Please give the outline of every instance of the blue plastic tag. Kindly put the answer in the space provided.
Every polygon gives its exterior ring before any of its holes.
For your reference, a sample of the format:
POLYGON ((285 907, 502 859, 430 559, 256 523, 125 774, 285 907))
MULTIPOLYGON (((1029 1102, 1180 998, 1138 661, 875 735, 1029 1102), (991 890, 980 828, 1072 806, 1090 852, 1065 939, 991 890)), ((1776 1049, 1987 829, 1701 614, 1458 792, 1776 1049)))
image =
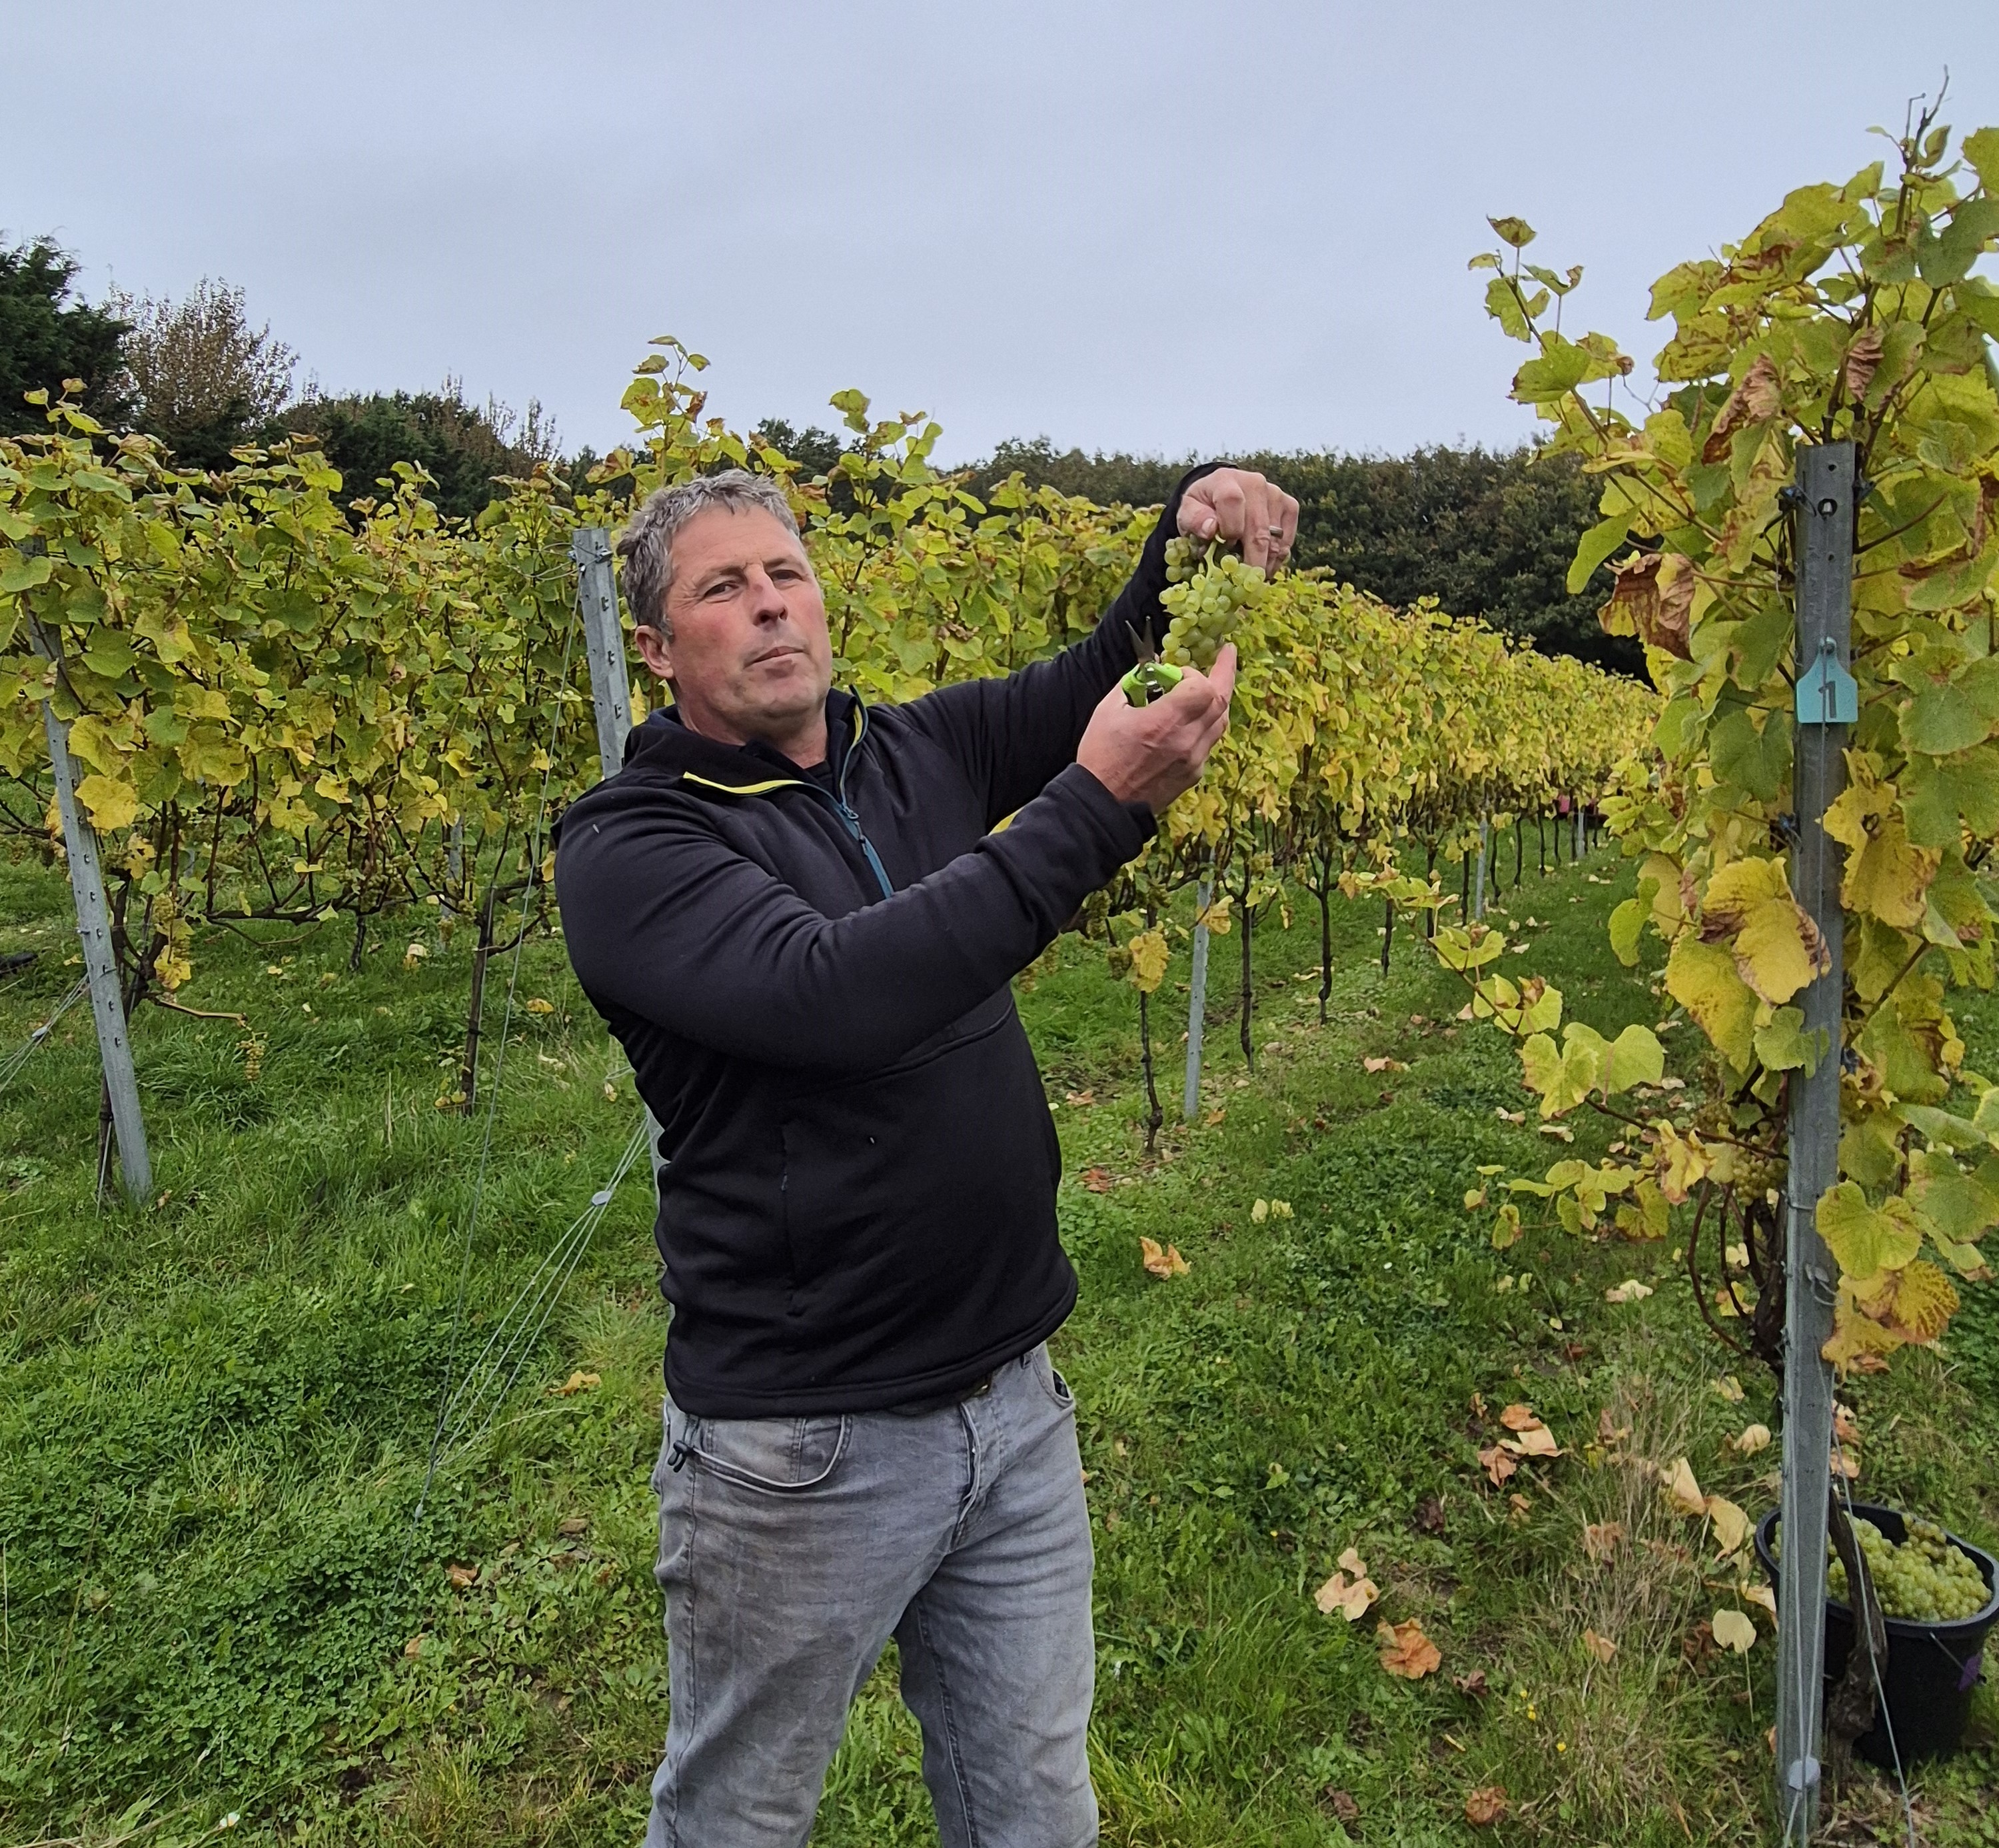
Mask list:
POLYGON ((1795 692, 1795 716, 1799 724, 1849 724, 1856 722, 1858 710, 1857 681, 1838 662, 1835 645, 1831 637, 1822 638, 1818 658, 1796 683, 1795 692))

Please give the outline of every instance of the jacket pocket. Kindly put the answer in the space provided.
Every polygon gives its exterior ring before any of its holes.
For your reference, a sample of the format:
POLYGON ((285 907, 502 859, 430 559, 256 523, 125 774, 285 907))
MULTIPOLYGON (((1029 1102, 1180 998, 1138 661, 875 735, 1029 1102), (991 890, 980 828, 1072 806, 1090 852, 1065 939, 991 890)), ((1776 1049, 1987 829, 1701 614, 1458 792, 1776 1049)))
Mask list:
POLYGON ((683 1458, 723 1479, 755 1491, 773 1495, 801 1495, 824 1486, 833 1477, 847 1451, 851 1434, 851 1417, 844 1415, 760 1419, 691 1419, 679 1442, 683 1458))

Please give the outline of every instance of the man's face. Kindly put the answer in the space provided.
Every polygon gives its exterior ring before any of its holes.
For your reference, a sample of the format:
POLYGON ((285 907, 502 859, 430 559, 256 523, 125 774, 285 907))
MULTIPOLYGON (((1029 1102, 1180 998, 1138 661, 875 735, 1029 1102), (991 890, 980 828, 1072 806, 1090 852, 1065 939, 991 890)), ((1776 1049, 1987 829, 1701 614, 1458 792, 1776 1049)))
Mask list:
POLYGON ((799 538, 766 511, 710 508, 682 525, 673 540, 674 577, 664 603, 672 640, 650 623, 636 626, 636 643, 650 668, 671 681, 684 720, 700 734, 738 745, 759 738, 782 748, 821 720, 831 680, 831 654, 823 595, 799 538))

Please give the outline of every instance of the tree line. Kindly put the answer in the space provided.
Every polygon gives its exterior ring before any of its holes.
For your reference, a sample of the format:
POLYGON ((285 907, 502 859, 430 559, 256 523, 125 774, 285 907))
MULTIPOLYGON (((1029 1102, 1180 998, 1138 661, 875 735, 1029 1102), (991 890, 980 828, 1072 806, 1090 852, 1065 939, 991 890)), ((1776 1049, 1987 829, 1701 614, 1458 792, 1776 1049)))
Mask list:
MULTIPOLYGON (((110 428, 145 428, 185 466, 227 470, 233 449, 309 434, 344 477, 343 502, 371 495, 397 461, 417 463, 433 480, 432 502, 449 517, 468 518, 492 502, 503 479, 524 477, 540 464, 580 492, 600 459, 587 447, 566 456, 537 403, 521 414, 495 400, 469 401, 456 378, 431 390, 324 394, 314 381, 295 387, 297 355, 265 327, 254 327, 242 290, 206 280, 180 301, 113 293, 93 304, 76 293, 78 260, 50 239, 0 246, 0 434, 26 432, 42 421, 23 394, 83 380, 82 408, 110 428)), ((1279 480, 1301 503, 1296 560, 1398 606, 1431 597, 1450 615, 1477 619, 1538 649, 1639 675, 1644 663, 1634 640, 1603 634, 1595 618, 1611 588, 1606 567, 1572 595, 1564 581, 1580 535, 1596 520, 1595 490, 1571 456, 1434 446, 1398 456, 1263 451, 1229 458, 1279 480)), ((965 469, 975 492, 1013 474, 1105 506, 1158 504, 1193 459, 1058 449, 1045 436, 1006 441, 965 469)), ((812 473, 833 477, 847 438, 771 418, 755 434, 812 473)))

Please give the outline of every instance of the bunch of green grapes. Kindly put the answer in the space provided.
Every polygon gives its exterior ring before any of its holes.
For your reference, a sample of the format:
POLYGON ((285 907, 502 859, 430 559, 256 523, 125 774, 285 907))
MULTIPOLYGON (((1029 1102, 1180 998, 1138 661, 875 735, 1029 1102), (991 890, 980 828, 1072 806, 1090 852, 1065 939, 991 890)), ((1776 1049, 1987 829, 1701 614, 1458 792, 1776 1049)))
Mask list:
POLYGON ((1166 549, 1169 584, 1160 600, 1172 619, 1162 648, 1162 659, 1171 664, 1207 672, 1265 584, 1263 571, 1245 563, 1239 553, 1215 541, 1200 545, 1183 536, 1168 541, 1166 549))
MULTIPOLYGON (((1873 1523, 1856 1517, 1852 1523, 1884 1615, 1930 1623, 1956 1621, 1970 1617, 1983 1607, 1990 1593, 1982 1573, 1971 1558, 1950 1542, 1941 1527, 1914 1517, 1906 1522, 1906 1541, 1900 1546, 1888 1540, 1873 1523)), ((1847 1572, 1829 1545, 1828 1592, 1842 1602, 1849 1602, 1847 1572)))

